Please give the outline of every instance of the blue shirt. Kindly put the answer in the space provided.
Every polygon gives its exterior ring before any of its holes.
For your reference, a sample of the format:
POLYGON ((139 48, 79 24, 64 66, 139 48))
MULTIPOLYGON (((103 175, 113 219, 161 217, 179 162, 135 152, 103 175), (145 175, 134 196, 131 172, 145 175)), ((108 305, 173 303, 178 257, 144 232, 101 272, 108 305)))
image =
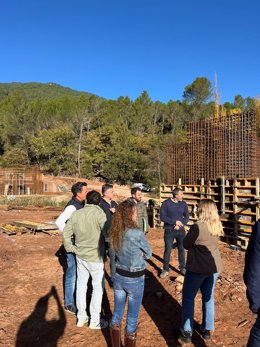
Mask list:
POLYGON ((176 224, 176 221, 180 221, 185 225, 187 224, 189 219, 189 215, 188 208, 186 202, 183 201, 175 202, 170 198, 163 202, 160 211, 160 220, 164 222, 165 230, 172 230, 176 224))

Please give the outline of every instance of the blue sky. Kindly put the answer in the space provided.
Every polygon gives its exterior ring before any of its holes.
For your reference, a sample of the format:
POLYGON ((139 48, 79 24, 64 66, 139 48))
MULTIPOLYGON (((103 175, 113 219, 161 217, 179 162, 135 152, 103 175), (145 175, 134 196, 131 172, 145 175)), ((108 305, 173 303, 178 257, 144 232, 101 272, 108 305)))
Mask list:
POLYGON ((198 77, 207 77, 213 84, 215 71, 218 77, 218 86, 221 102, 233 101, 235 95, 240 94, 244 97, 255 97, 260 95, 260 0, 252 0, 97 0, 0 0, 0 41, 1 45, 0 64, 0 82, 54 82, 74 89, 93 93, 106 98, 116 99, 120 96, 128 96, 134 101, 145 89, 154 101, 181 100, 184 88, 198 77))

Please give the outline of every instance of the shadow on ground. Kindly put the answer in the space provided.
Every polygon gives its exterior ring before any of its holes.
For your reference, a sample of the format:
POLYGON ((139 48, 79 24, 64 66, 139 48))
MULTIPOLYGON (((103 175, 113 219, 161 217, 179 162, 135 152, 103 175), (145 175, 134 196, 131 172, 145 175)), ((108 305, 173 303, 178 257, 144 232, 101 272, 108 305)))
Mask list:
POLYGON ((38 300, 33 311, 28 318, 24 320, 21 324, 19 329, 17 333, 16 342, 16 347, 56 347, 59 339, 63 336, 66 325, 66 319, 65 314, 60 301, 56 288, 52 286, 49 292, 38 300), (46 316, 48 309, 49 300, 52 296, 55 300, 57 305, 58 319, 46 320, 46 316))

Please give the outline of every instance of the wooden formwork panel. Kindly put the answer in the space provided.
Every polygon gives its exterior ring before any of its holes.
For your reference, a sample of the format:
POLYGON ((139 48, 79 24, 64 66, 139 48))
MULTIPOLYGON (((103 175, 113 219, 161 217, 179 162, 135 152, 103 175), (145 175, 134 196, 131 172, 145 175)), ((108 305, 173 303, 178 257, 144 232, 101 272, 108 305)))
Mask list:
POLYGON ((228 243, 234 244, 235 245, 242 249, 246 250, 248 245, 249 239, 245 237, 235 237, 224 235, 226 236, 221 237, 220 239, 225 242, 228 243))

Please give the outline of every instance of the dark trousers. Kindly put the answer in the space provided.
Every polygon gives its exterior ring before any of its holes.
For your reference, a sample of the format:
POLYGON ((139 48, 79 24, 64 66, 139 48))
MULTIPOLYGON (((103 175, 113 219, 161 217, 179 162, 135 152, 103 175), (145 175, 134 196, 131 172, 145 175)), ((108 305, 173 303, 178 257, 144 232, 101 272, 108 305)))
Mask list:
POLYGON ((260 313, 258 313, 256 321, 252 328, 250 332, 249 341, 248 339, 247 347, 259 347, 260 345, 260 313))
POLYGON ((163 269, 167 271, 169 271, 169 263, 174 240, 176 240, 178 252, 179 270, 181 271, 184 269, 185 265, 185 253, 183 245, 183 240, 185 236, 185 232, 184 229, 182 229, 175 231, 176 230, 171 231, 165 230, 164 239, 165 245, 164 258, 163 269))
POLYGON ((112 282, 113 282, 115 275, 116 271, 115 260, 116 256, 115 255, 115 251, 111 248, 109 247, 108 253, 110 258, 110 275, 112 282))

